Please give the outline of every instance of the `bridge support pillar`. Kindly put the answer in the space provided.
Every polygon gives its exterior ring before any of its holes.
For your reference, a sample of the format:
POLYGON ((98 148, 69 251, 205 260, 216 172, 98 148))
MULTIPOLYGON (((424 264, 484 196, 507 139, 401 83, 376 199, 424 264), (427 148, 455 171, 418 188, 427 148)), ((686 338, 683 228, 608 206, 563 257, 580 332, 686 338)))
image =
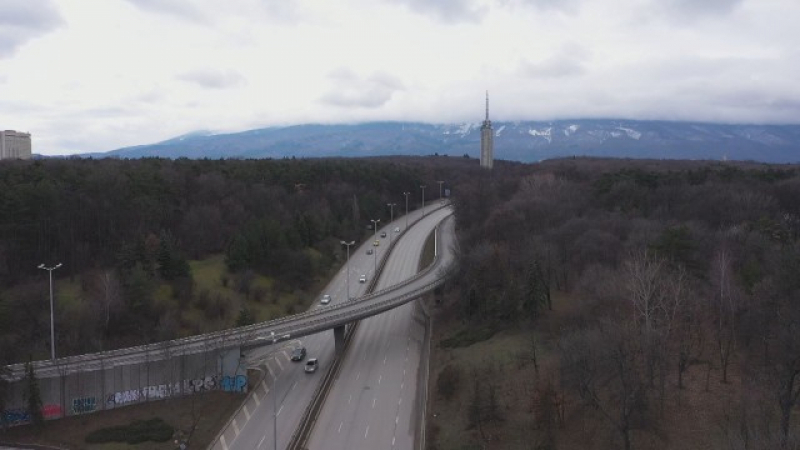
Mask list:
POLYGON ((343 352, 344 348, 345 331, 346 329, 344 325, 333 328, 334 336, 335 353, 336 357, 340 357, 343 352))

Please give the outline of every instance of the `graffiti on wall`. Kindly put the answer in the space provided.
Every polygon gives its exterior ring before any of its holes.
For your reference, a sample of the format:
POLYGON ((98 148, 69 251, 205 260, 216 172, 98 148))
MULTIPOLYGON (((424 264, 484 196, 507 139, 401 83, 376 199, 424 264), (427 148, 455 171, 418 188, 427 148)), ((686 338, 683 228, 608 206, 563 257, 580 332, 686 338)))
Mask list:
POLYGON ((106 398, 107 405, 112 406, 120 406, 150 399, 162 399, 171 397, 175 395, 198 393, 220 389, 230 392, 245 392, 247 385, 247 377, 243 375, 218 377, 219 376, 207 376, 203 378, 183 380, 184 381, 172 384, 164 384, 147 386, 140 389, 132 389, 108 394, 106 398))
POLYGON ((12 409, 10 410, 6 410, 2 412, 2 423, 10 426, 24 424, 31 422, 31 416, 28 410, 16 409, 12 409))
POLYGON ((42 411, 43 417, 46 419, 58 418, 63 416, 63 412, 60 405, 51 404, 43 405, 42 411))
MULTIPOLYGON (((30 423, 32 419, 28 410, 24 409, 11 409, 0 412, 0 424, 12 426, 30 423)), ((42 406, 42 414, 45 419, 50 419, 60 417, 62 416, 62 409, 59 405, 50 404, 42 406)))
POLYGON ((245 392, 247 384, 247 377, 243 375, 238 375, 234 376, 225 376, 222 380, 221 386, 223 391, 230 392, 245 392))
POLYGON ((72 414, 79 414, 88 412, 92 412, 96 410, 96 398, 92 396, 93 397, 86 397, 74 398, 72 401, 72 414))

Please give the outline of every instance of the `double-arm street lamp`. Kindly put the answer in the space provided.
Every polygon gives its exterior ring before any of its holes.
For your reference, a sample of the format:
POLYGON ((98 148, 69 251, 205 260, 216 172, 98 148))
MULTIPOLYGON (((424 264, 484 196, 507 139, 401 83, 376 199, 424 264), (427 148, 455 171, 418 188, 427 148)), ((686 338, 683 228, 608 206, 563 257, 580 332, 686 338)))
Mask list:
POLYGON ((407 230, 408 227, 408 197, 410 194, 410 192, 403 192, 403 194, 405 197, 405 214, 406 222, 405 226, 407 230))
POLYGON ((50 267, 45 266, 42 262, 38 267, 40 269, 49 271, 50 306, 51 326, 50 325, 51 337, 51 359, 55 361, 55 348, 54 325, 54 308, 53 289, 53 285, 52 272, 62 266, 61 262, 54 266, 50 267))
MULTIPOLYGON (((386 203, 388 204, 386 205, 390 207, 390 227, 393 222, 393 207, 396 206, 396 203, 386 203)), ((392 239, 392 234, 393 232, 391 228, 389 231, 389 239, 391 245, 392 239)))
POLYGON ((425 197, 424 197, 426 185, 421 185, 420 187, 422 191, 422 215, 424 218, 425 212, 425 197))
POLYGON ((350 254, 350 246, 354 245, 355 241, 346 242, 342 239, 341 244, 347 246, 347 254, 346 273, 347 299, 349 302, 350 298, 349 282, 350 276, 349 262, 350 254))
MULTIPOLYGON (((370 219, 373 224, 374 235, 373 242, 373 246, 377 239, 377 227, 379 222, 380 224, 380 219, 370 219)), ((377 247, 374 252, 374 266, 373 277, 376 276, 377 266, 377 252, 378 254, 377 247)))

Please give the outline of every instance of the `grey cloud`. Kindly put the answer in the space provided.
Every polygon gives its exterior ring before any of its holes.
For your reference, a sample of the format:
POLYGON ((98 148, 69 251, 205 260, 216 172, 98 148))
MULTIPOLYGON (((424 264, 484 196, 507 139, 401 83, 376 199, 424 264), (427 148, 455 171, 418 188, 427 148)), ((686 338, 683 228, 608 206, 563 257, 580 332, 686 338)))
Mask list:
POLYGON ((388 74, 378 73, 374 74, 369 77, 362 79, 347 69, 337 69, 329 74, 329 78, 334 82, 334 88, 320 98, 323 103, 340 107, 378 108, 390 101, 394 93, 404 89, 401 82, 388 74))
POLYGON ((131 4, 144 11, 149 11, 166 14, 191 21, 202 22, 206 22, 208 19, 204 13, 190 1, 186 0, 126 0, 131 4))
POLYGON ((502 0, 500 4, 507 6, 515 6, 519 5, 526 6, 531 6, 544 11, 549 11, 549 10, 573 14, 577 13, 581 6, 582 0, 502 0))
POLYGON ((720 16, 729 14, 741 4, 744 0, 657 0, 656 3, 660 9, 673 19, 691 21, 700 17, 713 16, 720 16))
POLYGON ((581 75, 587 72, 585 61, 589 59, 590 53, 581 47, 573 44, 567 44, 557 53, 537 62, 524 60, 520 63, 519 72, 522 76, 537 78, 555 78, 575 76, 581 75))
POLYGON ((296 2, 283 0, 262 0, 261 4, 269 17, 281 21, 293 21, 299 18, 299 15, 296 2))
POLYGON ((481 21, 482 17, 486 12, 486 8, 475 4, 475 0, 391 0, 395 3, 403 4, 416 13, 432 17, 437 20, 446 23, 471 22, 476 23, 481 21))
POLYGON ((13 55, 18 48, 29 41, 52 31, 59 27, 63 22, 60 12, 51 0, 4 0, 0 17, 0 58, 13 55))
POLYGON ((234 87, 246 84, 246 79, 240 74, 231 70, 202 69, 196 70, 182 74, 178 78, 187 82, 193 83, 205 88, 220 89, 234 87))

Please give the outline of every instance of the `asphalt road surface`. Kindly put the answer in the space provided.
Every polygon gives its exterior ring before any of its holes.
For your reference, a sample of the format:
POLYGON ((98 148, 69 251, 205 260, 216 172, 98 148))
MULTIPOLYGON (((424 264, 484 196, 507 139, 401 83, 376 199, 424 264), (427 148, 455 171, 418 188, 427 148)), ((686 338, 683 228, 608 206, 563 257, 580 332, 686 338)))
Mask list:
MULTIPOLYGON (((229 449, 285 449, 320 381, 320 373, 328 368, 334 354, 333 331, 329 330, 297 340, 288 341, 274 346, 267 346, 247 352, 246 359, 252 364, 266 368, 267 374, 264 384, 255 388, 268 392, 253 409, 248 409, 246 413, 248 420, 244 423, 238 423, 239 434, 226 444, 229 449), (292 349, 299 344, 307 348, 307 357, 301 362, 293 362, 288 359, 292 349), (304 374, 303 365, 308 358, 318 358, 320 366, 317 372, 312 374, 304 374), (273 422, 277 422, 277 435, 273 432, 275 428, 273 422)), ((347 301, 348 277, 351 298, 365 294, 366 283, 359 283, 360 274, 366 275, 370 279, 373 275, 376 264, 388 247, 390 236, 396 227, 405 228, 406 218, 402 217, 377 230, 380 246, 372 246, 372 237, 359 247, 351 247, 349 266, 349 278, 346 263, 319 297, 326 293, 332 296, 331 304, 347 301), (387 231, 387 238, 379 238, 382 231, 387 231), (372 255, 365 254, 368 248, 375 250, 372 255)), ((425 238, 418 235, 428 235, 433 228, 433 220, 424 219, 405 233, 395 249, 384 270, 384 277, 394 279, 390 284, 395 284, 408 277, 399 275, 406 272, 392 269, 396 257, 405 260, 409 258, 402 255, 407 247, 420 251, 425 238)), ((421 211, 409 212, 409 223, 421 216, 421 211)), ((447 213, 432 213, 430 205, 426 210, 430 215, 447 213)), ((321 307, 318 299, 313 308, 321 307)), ((415 265, 412 275, 418 270, 415 265)), ((381 284, 378 289, 389 285, 381 284)))
MULTIPOLYGON (((336 450, 413 449, 421 405, 417 388, 425 328, 423 319, 416 310, 418 302, 410 302, 400 307, 361 321, 338 377, 327 398, 308 443, 309 450, 336 450)), ((417 273, 423 245, 433 228, 450 213, 449 209, 432 213, 407 232, 387 263, 377 287, 381 289, 399 283, 417 273)))

